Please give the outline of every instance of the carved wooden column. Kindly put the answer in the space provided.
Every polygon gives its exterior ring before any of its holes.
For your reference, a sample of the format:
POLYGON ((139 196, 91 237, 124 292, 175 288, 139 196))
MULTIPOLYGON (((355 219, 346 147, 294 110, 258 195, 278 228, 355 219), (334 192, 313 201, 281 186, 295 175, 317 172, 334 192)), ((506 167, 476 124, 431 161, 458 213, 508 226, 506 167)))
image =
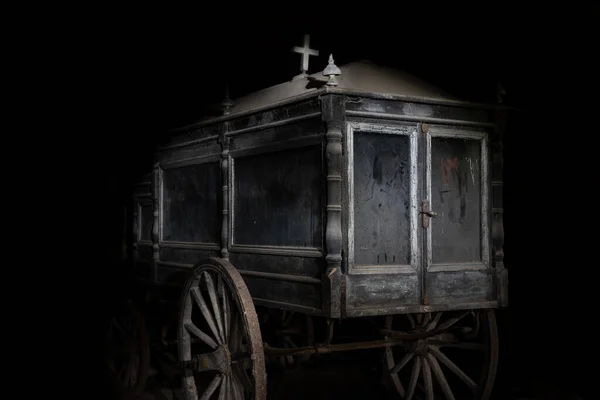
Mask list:
POLYGON ((504 265, 504 249, 503 202, 503 143, 502 139, 506 124, 506 117, 505 113, 497 110, 495 118, 498 128, 494 134, 492 142, 492 227, 493 261, 496 273, 497 291, 498 304, 502 307, 508 306, 508 271, 504 265))
POLYGON ((224 260, 229 258, 229 253, 228 249, 229 243, 229 140, 225 135, 229 129, 229 122, 224 122, 222 127, 220 141, 222 150, 221 155, 222 194, 222 214, 221 237, 221 256, 224 260))
POLYGON ((152 179, 153 218, 152 235, 152 247, 153 251, 152 266, 152 277, 153 281, 157 281, 158 274, 157 265, 160 260, 159 249, 159 229, 160 185, 160 167, 158 163, 155 163, 153 168, 152 179))
POLYGON ((139 205, 138 201, 135 197, 133 200, 133 210, 132 214, 133 218, 132 244, 132 254, 134 262, 139 260, 138 240, 139 242, 139 229, 138 231, 139 223, 139 205))
MULTIPOLYGON (((222 149, 221 156, 222 193, 222 214, 221 237, 221 257, 227 260, 229 257, 229 225, 230 221, 229 210, 229 159, 230 139, 226 136, 230 129, 230 122, 226 121, 221 126, 219 141, 222 149)), ((228 115, 234 104, 232 100, 229 98, 228 87, 226 87, 226 93, 225 98, 222 104, 223 108, 223 115, 228 115)))
POLYGON ((324 287, 324 303, 330 305, 329 313, 332 318, 342 317, 345 299, 342 269, 342 223, 341 219, 342 203, 342 130, 344 119, 344 98, 340 95, 325 95, 322 99, 322 118, 326 125, 326 169, 327 191, 325 245, 326 249, 326 268, 323 281, 324 287))

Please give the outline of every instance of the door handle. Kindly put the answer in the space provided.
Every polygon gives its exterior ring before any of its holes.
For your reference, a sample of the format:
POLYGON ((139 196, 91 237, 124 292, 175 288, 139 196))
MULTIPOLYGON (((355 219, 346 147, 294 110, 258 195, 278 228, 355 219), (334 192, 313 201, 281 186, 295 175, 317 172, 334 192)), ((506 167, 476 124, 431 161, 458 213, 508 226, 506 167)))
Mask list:
POLYGON ((438 213, 434 212, 430 210, 430 204, 428 199, 426 199, 422 201, 422 208, 420 212, 422 216, 422 224, 423 228, 427 229, 428 228, 430 223, 430 219, 438 216, 438 213))

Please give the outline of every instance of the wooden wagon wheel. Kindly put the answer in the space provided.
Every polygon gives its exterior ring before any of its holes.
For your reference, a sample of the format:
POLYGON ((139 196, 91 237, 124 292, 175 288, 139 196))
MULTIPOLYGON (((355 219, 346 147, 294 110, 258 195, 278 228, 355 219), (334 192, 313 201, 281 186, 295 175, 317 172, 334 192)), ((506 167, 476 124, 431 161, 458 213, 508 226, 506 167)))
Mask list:
POLYGON ((149 361, 150 355, 148 335, 144 318, 131 302, 123 303, 123 307, 114 313, 108 327, 106 346, 107 365, 109 376, 113 386, 114 394, 118 399, 131 399, 141 394, 145 388, 149 371, 149 361))
POLYGON ((178 325, 178 350, 183 369, 183 391, 188 400, 230 399, 237 400, 249 399, 262 400, 266 399, 266 378, 263 345, 257 315, 249 292, 239 272, 227 260, 211 258, 196 265, 191 276, 184 285, 180 306, 178 325))
MULTIPOLYGON (((314 346, 314 326, 312 316, 285 310, 269 309, 268 314, 269 317, 264 326, 269 335, 269 345, 279 348, 291 348, 314 346)), ((292 369, 311 358, 311 354, 301 354, 303 355, 275 356, 269 357, 268 361, 285 369, 292 369)))
POLYGON ((385 349, 384 365, 393 390, 404 400, 417 399, 426 400, 441 399, 452 400, 468 399, 487 400, 491 394, 496 374, 498 359, 498 334, 494 310, 479 310, 387 316, 385 328, 405 333, 421 333, 434 330, 443 332, 434 336, 408 343, 404 346, 389 347, 385 349))

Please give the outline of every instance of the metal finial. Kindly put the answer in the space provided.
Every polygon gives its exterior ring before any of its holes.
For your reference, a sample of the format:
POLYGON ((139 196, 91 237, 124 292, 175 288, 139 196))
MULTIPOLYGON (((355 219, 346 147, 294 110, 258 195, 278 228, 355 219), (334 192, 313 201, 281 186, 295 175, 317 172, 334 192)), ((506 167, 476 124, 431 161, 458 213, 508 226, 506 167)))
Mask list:
POLYGON ((234 104, 234 102, 230 99, 229 94, 229 87, 227 84, 225 87, 225 97, 221 104, 223 108, 223 115, 229 115, 234 104))
POLYGON ((335 65, 334 60, 332 54, 330 54, 328 62, 328 64, 322 73, 324 76, 328 76, 329 78, 326 84, 328 86, 337 86, 338 84, 337 79, 336 81, 336 76, 341 75, 341 71, 340 68, 335 65))
POLYGON ((304 36, 304 42, 303 47, 294 46, 292 49, 293 52, 298 53, 302 55, 301 62, 301 73, 293 78, 296 79, 306 77, 308 72, 309 64, 309 56, 319 56, 319 50, 310 49, 309 44, 310 46, 310 35, 306 34, 304 36))

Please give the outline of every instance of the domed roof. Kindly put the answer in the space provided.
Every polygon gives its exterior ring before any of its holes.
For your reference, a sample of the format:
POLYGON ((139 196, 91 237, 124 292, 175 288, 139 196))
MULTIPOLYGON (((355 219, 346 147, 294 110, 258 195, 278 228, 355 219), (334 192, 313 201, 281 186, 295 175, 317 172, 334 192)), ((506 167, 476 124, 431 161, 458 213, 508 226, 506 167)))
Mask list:
MULTIPOLYGON (((347 92, 384 95, 435 100, 460 100, 445 93, 441 90, 404 71, 388 67, 378 65, 372 62, 361 60, 340 66, 341 74, 335 78, 339 84, 333 90, 347 92)), ((234 100, 234 105, 231 109, 231 114, 235 114, 276 105, 281 101, 290 100, 296 97, 310 96, 311 92, 317 92, 324 88, 328 78, 324 76, 321 71, 307 76, 294 79, 290 81, 254 92, 234 100)))

